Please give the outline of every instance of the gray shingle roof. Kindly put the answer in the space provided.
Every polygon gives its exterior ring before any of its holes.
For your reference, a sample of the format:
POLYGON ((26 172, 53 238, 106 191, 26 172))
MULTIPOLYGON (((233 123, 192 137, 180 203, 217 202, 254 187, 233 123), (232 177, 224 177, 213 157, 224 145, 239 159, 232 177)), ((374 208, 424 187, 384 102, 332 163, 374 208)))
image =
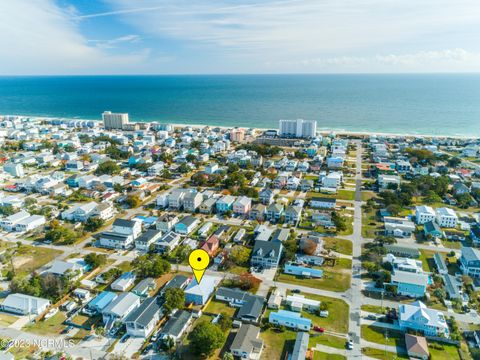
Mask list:
POLYGON ((160 318, 163 317, 163 313, 161 310, 161 302, 160 298, 155 296, 156 297, 151 297, 146 299, 140 306, 129 314, 125 320, 125 322, 134 322, 139 325, 146 327, 154 317, 156 313, 160 313, 160 318))

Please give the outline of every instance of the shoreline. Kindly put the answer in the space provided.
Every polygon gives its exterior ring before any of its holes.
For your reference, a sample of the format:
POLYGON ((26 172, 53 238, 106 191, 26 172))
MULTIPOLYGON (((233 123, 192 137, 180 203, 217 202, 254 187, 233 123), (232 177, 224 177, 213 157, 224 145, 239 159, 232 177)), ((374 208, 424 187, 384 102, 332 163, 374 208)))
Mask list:
MULTIPOLYGON (((480 136, 454 135, 430 134, 400 133, 381 132, 373 131, 360 131, 340 129, 327 129, 323 128, 316 131, 323 136, 333 133, 337 135, 354 136, 372 136, 372 135, 396 138, 401 137, 407 137, 426 138, 457 139, 466 140, 471 139, 473 140, 480 139, 480 136)), ((215 128, 219 128, 225 130, 237 128, 248 129, 253 129, 261 131, 273 130, 277 130, 277 128, 265 128, 242 126, 229 126, 205 124, 191 124, 168 122, 152 120, 153 121, 130 121, 130 123, 155 123, 169 125, 176 127, 191 127, 197 129, 201 129, 206 127, 215 128)), ((12 114, 0 114, 0 116, 14 116, 34 119, 35 120, 52 120, 75 121, 89 121, 102 122, 102 120, 94 119, 61 117, 41 116, 35 116, 12 114)))

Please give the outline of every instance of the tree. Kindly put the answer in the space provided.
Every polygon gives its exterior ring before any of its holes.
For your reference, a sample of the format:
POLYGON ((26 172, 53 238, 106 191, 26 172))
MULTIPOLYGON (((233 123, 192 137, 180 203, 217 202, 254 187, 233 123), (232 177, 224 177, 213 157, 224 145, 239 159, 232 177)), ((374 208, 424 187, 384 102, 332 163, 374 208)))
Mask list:
POLYGON ((108 257, 104 254, 90 253, 86 255, 84 259, 87 264, 91 266, 92 269, 94 269, 101 266, 106 264, 107 258, 108 257))
POLYGON ((229 256, 230 260, 232 260, 236 265, 241 266, 246 266, 248 263, 251 253, 251 249, 241 246, 235 246, 232 250, 229 256))
POLYGON ((190 344, 194 350, 195 350, 200 354, 206 356, 210 356, 214 351, 222 346, 224 342, 225 338, 225 334, 220 328, 220 327, 209 322, 202 322, 196 326, 193 330, 190 335, 190 344))
POLYGON ((13 206, 11 205, 3 205, 5 206, 0 206, 0 215, 9 216, 14 214, 15 212, 15 210, 13 206))
POLYGON ((452 157, 448 160, 447 165, 450 167, 456 168, 457 167, 462 163, 462 160, 460 158, 456 157, 452 157))
POLYGON ((148 277, 152 277, 156 278, 170 271, 171 267, 170 263, 162 258, 160 254, 148 254, 137 257, 132 263, 132 264, 135 269, 137 274, 142 278, 148 277))
POLYGON ((347 225, 345 217, 340 215, 335 212, 332 212, 331 214, 332 220, 336 227, 337 231, 346 231, 347 229, 347 225))
POLYGON ((128 195, 125 200, 125 203, 131 208, 136 208, 140 206, 142 202, 138 195, 128 195))
POLYGON ((386 209, 388 212, 394 216, 398 216, 398 214, 402 211, 402 207, 396 204, 392 204, 388 206, 387 205, 386 209))
POLYGON ((229 352, 225 352, 222 358, 222 360, 234 360, 234 355, 233 357, 232 353, 229 352))
POLYGON ((441 301, 442 301, 446 298, 446 294, 444 290, 441 288, 437 288, 433 291, 433 295, 438 299, 441 301))
POLYGON ((101 175, 105 174, 112 175, 120 173, 121 169, 119 165, 114 161, 110 160, 108 160, 98 165, 98 167, 95 172, 97 175, 101 175))
POLYGON ((292 239, 290 239, 284 242, 285 258, 286 261, 289 261, 294 259, 296 254, 298 250, 298 244, 296 239, 294 238, 292 239))
POLYGON ((175 309, 179 309, 179 310, 183 309, 185 302, 185 294, 182 288, 170 288, 166 290, 164 294, 164 298, 165 302, 164 301, 163 307, 166 313, 166 315, 168 315, 175 309))
POLYGON ((84 227, 85 229, 86 230, 91 232, 99 230, 104 224, 105 223, 103 219, 96 217, 89 217, 85 223, 84 227))
POLYGON ((375 238, 374 241, 375 244, 381 246, 393 244, 397 243, 397 241, 394 237, 390 236, 386 236, 380 235, 375 238))
POLYGON ((220 318, 217 323, 220 328, 225 332, 229 331, 232 327, 232 323, 233 323, 232 319, 226 312, 222 312, 220 318))
POLYGON ((73 230, 69 228, 59 225, 58 222, 52 221, 51 224, 51 229, 45 233, 45 240, 54 242, 53 243, 69 245, 74 243, 78 237, 77 233, 73 230))

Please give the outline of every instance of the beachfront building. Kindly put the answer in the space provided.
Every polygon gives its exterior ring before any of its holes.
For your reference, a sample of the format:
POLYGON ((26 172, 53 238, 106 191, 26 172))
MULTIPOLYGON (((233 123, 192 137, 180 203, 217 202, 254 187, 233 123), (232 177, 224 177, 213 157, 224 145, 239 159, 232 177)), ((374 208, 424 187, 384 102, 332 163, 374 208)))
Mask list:
POLYGON ((458 218, 454 210, 453 210, 449 208, 438 208, 436 211, 436 216, 438 225, 441 227, 450 228, 454 228, 457 226, 458 218))
POLYGON ((317 122, 314 120, 308 120, 299 119, 295 120, 279 120, 279 136, 282 137, 305 138, 313 138, 316 136, 317 122))
POLYGON ((123 129, 125 125, 129 124, 129 118, 128 113, 113 113, 110 111, 106 111, 102 113, 102 119, 104 124, 104 128, 108 130, 113 129, 123 129))

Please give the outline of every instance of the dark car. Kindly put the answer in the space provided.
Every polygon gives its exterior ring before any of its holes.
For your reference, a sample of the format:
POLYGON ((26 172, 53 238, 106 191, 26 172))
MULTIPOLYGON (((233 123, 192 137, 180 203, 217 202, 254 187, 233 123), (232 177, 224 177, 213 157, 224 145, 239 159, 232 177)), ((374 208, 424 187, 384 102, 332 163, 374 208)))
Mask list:
POLYGON ((127 334, 127 335, 124 336, 120 341, 121 343, 125 343, 130 337, 131 336, 127 334))

